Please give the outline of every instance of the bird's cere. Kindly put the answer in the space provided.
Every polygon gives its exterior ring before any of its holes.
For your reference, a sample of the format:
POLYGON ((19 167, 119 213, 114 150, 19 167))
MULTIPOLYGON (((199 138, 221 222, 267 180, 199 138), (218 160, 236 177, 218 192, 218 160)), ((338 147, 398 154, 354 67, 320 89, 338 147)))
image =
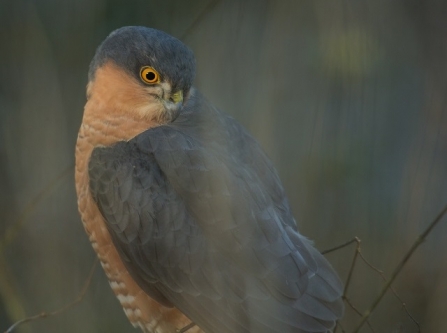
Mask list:
POLYGON ((171 97, 172 101, 176 104, 178 103, 182 103, 183 101, 183 94, 182 90, 180 90, 176 92, 171 95, 171 97))

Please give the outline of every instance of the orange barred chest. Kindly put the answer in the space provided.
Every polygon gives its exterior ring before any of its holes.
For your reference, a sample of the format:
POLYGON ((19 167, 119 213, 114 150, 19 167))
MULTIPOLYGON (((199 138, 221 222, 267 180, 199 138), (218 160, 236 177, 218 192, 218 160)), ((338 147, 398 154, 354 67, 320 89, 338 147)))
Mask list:
MULTIPOLYGON (((95 145, 90 142, 90 136, 84 126, 80 132, 76 148, 76 188, 78 196, 78 206, 84 226, 94 249, 108 278, 111 287, 121 304, 125 313, 132 324, 136 327, 140 327, 143 332, 158 333, 173 333, 192 322, 176 308, 168 308, 161 305, 149 297, 137 284, 130 275, 123 263, 113 243, 102 216, 89 191, 88 160, 95 145)), ((193 333, 203 332, 197 326, 187 331, 193 333)))

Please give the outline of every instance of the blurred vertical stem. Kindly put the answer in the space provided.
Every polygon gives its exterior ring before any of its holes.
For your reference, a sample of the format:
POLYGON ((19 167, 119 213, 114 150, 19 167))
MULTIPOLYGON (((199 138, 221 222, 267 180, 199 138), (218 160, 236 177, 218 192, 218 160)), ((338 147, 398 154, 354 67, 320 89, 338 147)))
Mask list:
MULTIPOLYGON (((25 222, 38 205, 44 200, 65 177, 73 174, 73 166, 71 165, 61 173, 40 192, 35 196, 31 202, 27 204, 17 220, 8 228, 6 230, 4 234, 0 236, 0 297, 3 301, 7 314, 14 323, 24 317, 25 317, 25 312, 20 300, 17 289, 13 283, 14 279, 11 275, 11 271, 5 258, 4 249, 16 239, 25 222)), ((21 328, 19 332, 30 332, 28 328, 21 328)))
MULTIPOLYGON (((0 297, 3 301, 4 306, 7 314, 11 321, 14 322, 22 318, 26 315, 25 311, 21 303, 20 297, 18 294, 16 286, 13 282, 14 280, 10 273, 10 269, 6 260, 3 253, 0 252, 0 297)), ((29 328, 24 327, 19 330, 19 332, 30 332, 29 328)), ((1 326, 0 330, 3 329, 1 326)))

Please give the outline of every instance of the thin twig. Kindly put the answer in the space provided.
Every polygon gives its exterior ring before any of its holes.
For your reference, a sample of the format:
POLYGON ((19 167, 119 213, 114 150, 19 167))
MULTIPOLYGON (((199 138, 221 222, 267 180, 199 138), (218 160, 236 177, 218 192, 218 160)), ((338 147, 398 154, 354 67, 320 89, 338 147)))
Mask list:
MULTIPOLYGON (((357 243, 354 255, 351 264, 350 270, 349 270, 347 279, 345 284, 343 293, 342 298, 346 300, 346 295, 350 284, 355 266, 359 252, 360 252, 360 246, 361 240, 357 237, 356 237, 351 241, 347 243, 351 243, 355 242, 357 243)), ((336 333, 338 325, 338 320, 333 331, 335 333, 336 333)), ((346 243, 343 245, 346 246, 346 243)))
MULTIPOLYGON (((362 316, 362 314, 358 308, 351 302, 349 298, 345 297, 344 300, 354 311, 354 312, 360 316, 362 316)), ((375 332, 371 324, 368 319, 367 324, 373 333, 374 332, 375 332)), ((340 323, 337 324, 340 325, 340 323)))
POLYGON ((419 322, 417 321, 416 320, 412 315, 407 308, 406 303, 404 302, 402 302, 402 306, 404 310, 410 319, 417 325, 418 329, 418 333, 422 332, 421 331, 421 328, 419 322))
POLYGON ((197 325, 193 322, 191 322, 191 323, 185 326, 181 329, 176 331, 178 333, 183 333, 187 331, 193 327, 197 325))
POLYGON ((339 325, 339 326, 342 332, 342 333, 346 333, 346 332, 340 322, 339 325))
POLYGON ((324 255, 326 254, 337 250, 345 247, 355 242, 358 242, 358 238, 356 237, 348 241, 347 242, 332 248, 323 251, 320 253, 324 255))
POLYGON ((343 296, 343 298, 345 298, 350 284, 355 266, 357 258, 357 257, 360 251, 360 245, 361 241, 359 238, 355 237, 355 240, 357 244, 351 265, 346 282, 344 289, 343 296))
MULTIPOLYGON (((391 286, 390 285, 390 289, 394 295, 400 302, 402 306, 402 307, 408 316, 414 323, 418 328, 418 332, 421 332, 420 324, 419 323, 411 314, 406 306, 406 304, 398 294, 396 290, 391 286)), ((359 255, 363 262, 379 274, 384 282, 387 282, 387 279, 384 274, 382 270, 379 269, 373 265, 365 258, 361 252, 360 251, 359 255)))
POLYGON ((51 312, 42 312, 36 315, 24 318, 16 322, 5 331, 5 333, 11 333, 16 328, 20 325, 24 323, 52 316, 57 315, 66 311, 78 303, 82 301, 91 283, 92 278, 99 259, 96 259, 92 266, 92 267, 87 278, 81 291, 75 300, 61 308, 51 312))
POLYGON ((360 322, 354 331, 354 333, 358 333, 361 328, 380 302, 402 269, 403 267, 410 258, 414 252, 425 239, 435 226, 440 222, 442 218, 447 212, 447 204, 436 217, 429 225, 424 231, 423 233, 419 235, 411 247, 401 261, 397 266, 394 271, 390 279, 383 287, 379 295, 368 310, 364 314, 360 322))

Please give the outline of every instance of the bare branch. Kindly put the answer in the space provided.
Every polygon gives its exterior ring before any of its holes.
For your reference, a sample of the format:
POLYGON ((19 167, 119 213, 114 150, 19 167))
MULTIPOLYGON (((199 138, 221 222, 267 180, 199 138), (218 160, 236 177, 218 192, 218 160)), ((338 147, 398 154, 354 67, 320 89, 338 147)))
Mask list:
POLYGON ((360 252, 360 244, 361 242, 359 238, 355 237, 355 242, 357 243, 355 251, 351 265, 346 282, 344 289, 343 296, 343 298, 345 298, 350 284, 357 259, 357 257, 360 252))
POLYGON ((414 252, 419 246, 423 242, 424 242, 426 237, 441 220, 443 216, 447 213, 447 204, 436 217, 429 225, 424 231, 423 233, 419 235, 411 247, 397 266, 394 271, 390 279, 383 287, 379 295, 368 310, 364 314, 359 324, 354 331, 354 333, 358 333, 361 328, 380 302, 406 263, 410 258, 414 252))
POLYGON ((14 331, 18 326, 24 323, 36 320, 45 318, 51 316, 57 315, 66 311, 71 308, 78 303, 82 301, 91 283, 92 278, 99 259, 96 259, 93 264, 88 276, 81 291, 75 300, 61 308, 51 312, 42 312, 33 316, 27 317, 20 320, 15 323, 6 330, 5 333, 10 333, 14 331))
MULTIPOLYGON (((340 246, 336 248, 340 248, 347 245, 348 243, 350 244, 355 242, 357 243, 354 255, 351 264, 350 270, 349 270, 347 279, 345 284, 343 293, 342 298, 346 300, 346 296, 352 277, 352 276, 360 249, 360 245, 361 241, 358 237, 355 237, 354 239, 340 247, 340 246)), ((335 333, 336 333, 338 325, 338 320, 333 331, 335 333)))
POLYGON ((338 326, 340 327, 340 328, 342 332, 342 333, 346 333, 346 332, 342 326, 340 322, 338 326))
MULTIPOLYGON (((355 305, 351 302, 349 298, 345 297, 344 296, 344 301, 353 309, 355 313, 359 315, 361 318, 362 314, 355 305)), ((371 324, 368 319, 368 321, 366 322, 369 327, 373 333, 374 332, 375 332, 371 324)), ((337 324, 340 325, 340 323, 337 324)))
POLYGON ((347 246, 351 244, 359 241, 360 240, 356 237, 348 241, 347 242, 332 248, 323 251, 320 253, 324 255, 334 251, 338 250, 347 246))
MULTIPOLYGON (((391 285, 390 289, 394 295, 400 302, 402 306, 402 307, 408 316, 418 328, 418 332, 420 332, 421 331, 419 322, 416 321, 416 320, 407 309, 406 304, 401 298, 396 291, 391 285)), ((384 282, 388 282, 382 270, 379 269, 373 265, 365 258, 361 252, 360 251, 359 255, 361 259, 362 259, 364 263, 379 274, 384 282)))

